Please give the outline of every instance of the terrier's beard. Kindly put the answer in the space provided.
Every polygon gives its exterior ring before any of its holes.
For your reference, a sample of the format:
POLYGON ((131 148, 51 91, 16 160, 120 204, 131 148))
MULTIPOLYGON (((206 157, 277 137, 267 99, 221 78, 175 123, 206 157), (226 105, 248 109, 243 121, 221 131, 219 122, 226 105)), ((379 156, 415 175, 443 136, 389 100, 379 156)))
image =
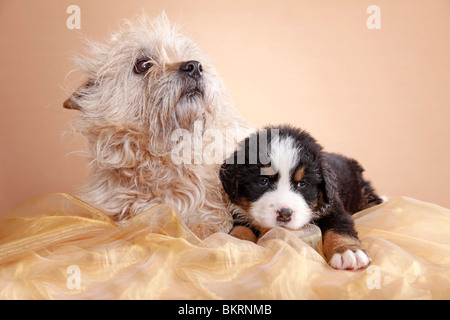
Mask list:
POLYGON ((185 129, 189 131, 193 128, 195 121, 201 121, 203 122, 208 115, 209 111, 202 98, 201 94, 199 93, 190 94, 188 93, 181 98, 178 103, 175 107, 174 114, 175 115, 176 127, 181 129, 185 129))

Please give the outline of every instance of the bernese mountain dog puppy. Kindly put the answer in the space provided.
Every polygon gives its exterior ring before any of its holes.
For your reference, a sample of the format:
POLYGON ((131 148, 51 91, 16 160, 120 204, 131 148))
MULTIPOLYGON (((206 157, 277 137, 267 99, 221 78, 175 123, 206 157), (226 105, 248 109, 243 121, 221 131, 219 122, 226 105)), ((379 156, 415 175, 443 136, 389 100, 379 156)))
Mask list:
POLYGON ((366 267, 371 261, 369 254, 362 246, 358 238, 351 215, 363 209, 382 203, 382 199, 376 194, 370 182, 364 179, 362 175, 363 169, 357 161, 338 154, 325 152, 313 137, 305 131, 288 125, 263 128, 239 143, 238 149, 222 164, 219 175, 223 186, 235 208, 233 215, 234 219, 234 226, 230 234, 236 237, 256 242, 259 237, 271 228, 278 227, 294 230, 301 229, 306 223, 313 223, 321 229, 323 253, 329 265, 336 269, 357 269, 366 267))

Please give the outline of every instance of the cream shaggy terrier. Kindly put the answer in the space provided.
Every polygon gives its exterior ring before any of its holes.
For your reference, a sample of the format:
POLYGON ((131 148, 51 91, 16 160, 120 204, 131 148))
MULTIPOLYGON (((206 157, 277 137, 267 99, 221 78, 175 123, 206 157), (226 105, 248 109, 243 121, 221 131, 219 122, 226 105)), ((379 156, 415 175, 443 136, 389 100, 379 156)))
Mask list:
POLYGON ((178 212, 188 227, 202 239, 215 232, 229 232, 233 225, 229 201, 221 186, 217 171, 228 153, 220 154, 221 148, 230 152, 234 151, 234 144, 249 134, 251 127, 235 110, 228 92, 211 62, 193 41, 179 34, 176 28, 171 26, 166 16, 163 14, 152 21, 142 15, 133 22, 127 21, 118 33, 113 35, 106 43, 89 43, 89 55, 76 58, 78 66, 86 75, 85 84, 76 90, 64 104, 65 108, 79 110, 80 114, 73 127, 88 140, 91 177, 79 197, 111 216, 116 222, 121 222, 155 205, 164 203, 172 205, 178 212), (212 142, 201 139, 207 131, 215 133, 216 145, 214 158, 218 161, 199 161, 190 152, 195 142, 203 149, 212 142), (184 150, 183 161, 174 161, 174 149, 184 150), (195 141, 182 138, 197 137, 195 141))

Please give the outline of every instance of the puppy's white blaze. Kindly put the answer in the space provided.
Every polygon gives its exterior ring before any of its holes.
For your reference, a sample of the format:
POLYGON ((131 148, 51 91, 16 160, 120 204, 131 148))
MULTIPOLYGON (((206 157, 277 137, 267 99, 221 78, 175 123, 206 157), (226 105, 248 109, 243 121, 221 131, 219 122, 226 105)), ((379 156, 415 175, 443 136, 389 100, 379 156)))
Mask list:
POLYGON ((295 147, 294 140, 290 137, 281 139, 277 137, 271 141, 270 148, 270 157, 272 167, 279 176, 278 180, 274 189, 263 194, 251 207, 250 212, 256 223, 264 227, 269 228, 279 226, 285 227, 291 229, 299 229, 311 220, 312 212, 302 195, 291 190, 291 174, 297 165, 298 155, 301 150, 295 147), (290 222, 282 222, 277 220, 277 210, 283 208, 289 208, 293 210, 290 222))
POLYGON ((302 151, 295 147, 293 137, 281 138, 277 136, 271 140, 269 149, 270 163, 273 169, 281 174, 281 171, 283 171, 282 178, 284 177, 288 182, 290 179, 289 172, 294 169, 297 163, 298 159, 298 154, 302 151))

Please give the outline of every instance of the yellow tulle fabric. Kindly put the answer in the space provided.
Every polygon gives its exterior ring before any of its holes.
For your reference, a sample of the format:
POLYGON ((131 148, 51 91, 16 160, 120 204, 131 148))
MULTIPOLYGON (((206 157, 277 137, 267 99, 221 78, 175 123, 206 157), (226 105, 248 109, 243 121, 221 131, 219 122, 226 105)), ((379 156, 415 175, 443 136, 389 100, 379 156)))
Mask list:
POLYGON ((159 205, 118 226, 113 223, 108 216, 85 203, 67 194, 47 194, 28 200, 0 220, 0 298, 5 299, 450 299, 450 209, 404 197, 397 198, 354 215, 357 230, 363 244, 371 254, 372 262, 369 268, 357 271, 337 271, 328 266, 321 255, 320 232, 316 226, 309 226, 297 232, 276 228, 265 234, 257 244, 237 239, 222 233, 215 234, 204 240, 199 239, 187 229, 171 206, 159 205))

